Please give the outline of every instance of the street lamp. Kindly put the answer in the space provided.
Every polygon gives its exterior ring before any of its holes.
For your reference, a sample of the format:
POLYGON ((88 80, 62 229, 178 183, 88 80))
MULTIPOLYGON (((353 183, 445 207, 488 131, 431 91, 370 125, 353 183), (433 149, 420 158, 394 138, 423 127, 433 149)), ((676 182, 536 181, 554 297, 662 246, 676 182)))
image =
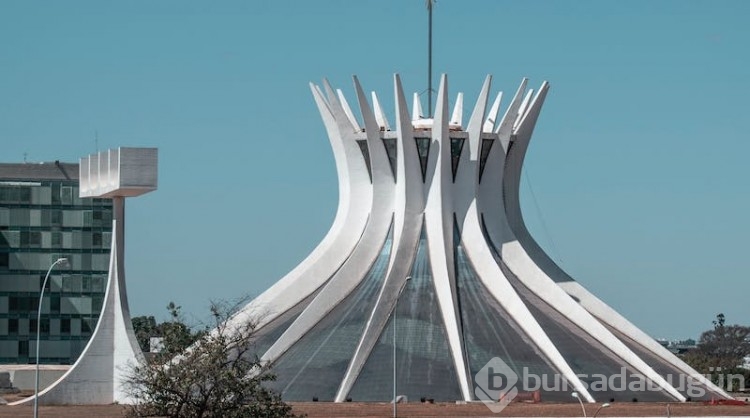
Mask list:
POLYGON ((610 405, 610 403, 603 403, 603 404, 598 407, 600 408, 598 408, 593 416, 595 418, 596 418, 601 410, 601 409, 606 408, 608 408, 610 405))
POLYGON ((583 414, 584 417, 587 417, 585 408, 581 399, 578 393, 574 391, 574 392, 571 393, 571 396, 577 399, 581 407, 583 414))
POLYGON ((411 279, 411 276, 407 276, 404 281, 398 292, 395 303, 393 313, 393 417, 396 418, 397 416, 397 365, 396 361, 397 359, 396 352, 397 322, 396 324, 397 314, 397 309, 400 296, 409 280, 411 279))
POLYGON ((34 407, 34 418, 38 418, 38 405, 39 383, 39 366, 40 344, 40 333, 41 313, 44 291, 51 272, 55 266, 59 264, 61 265, 68 264, 68 258, 61 257, 56 260, 49 268, 42 284, 38 306, 36 337, 36 363, 35 384, 34 407))

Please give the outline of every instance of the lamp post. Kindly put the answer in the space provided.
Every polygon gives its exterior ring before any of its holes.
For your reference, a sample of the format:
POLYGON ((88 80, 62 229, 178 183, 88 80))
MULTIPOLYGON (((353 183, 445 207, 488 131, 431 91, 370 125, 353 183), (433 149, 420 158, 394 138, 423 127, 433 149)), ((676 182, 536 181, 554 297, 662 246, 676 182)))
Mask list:
POLYGON ((400 289, 397 295, 394 307, 393 314, 393 417, 396 418, 397 416, 397 366, 396 359, 397 361, 396 351, 397 343, 396 345, 397 329, 397 325, 396 321, 397 317, 397 309, 400 296, 409 280, 411 279, 411 276, 407 276, 400 289))
POLYGON ((593 416, 595 418, 597 417, 600 411, 604 408, 608 408, 610 405, 610 403, 603 403, 603 404, 598 407, 600 408, 598 408, 593 416))
POLYGON ((36 341, 36 361, 35 384, 34 407, 34 418, 38 418, 38 405, 39 383, 39 366, 40 344, 40 327, 42 303, 46 284, 54 267, 59 264, 67 264, 69 259, 62 257, 56 260, 49 268, 42 284, 39 298, 37 318, 36 341))
POLYGON ((581 407, 583 414, 584 417, 587 417, 585 408, 581 399, 578 393, 574 391, 574 392, 571 393, 571 396, 577 399, 581 407))

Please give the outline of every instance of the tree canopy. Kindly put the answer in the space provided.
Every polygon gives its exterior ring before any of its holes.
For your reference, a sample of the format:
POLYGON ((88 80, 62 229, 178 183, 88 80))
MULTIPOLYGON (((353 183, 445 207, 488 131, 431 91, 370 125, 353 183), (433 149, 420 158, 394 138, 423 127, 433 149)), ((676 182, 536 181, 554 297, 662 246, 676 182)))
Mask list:
POLYGON ((750 370, 742 368, 745 357, 750 356, 750 327, 738 325, 727 325, 725 315, 720 313, 713 322, 713 328, 702 333, 696 348, 690 351, 684 355, 684 360, 700 373, 709 375, 714 382, 728 390, 738 390, 737 383, 737 377, 741 376, 746 388, 750 381, 750 370), (731 380, 728 375, 735 375, 731 380))
POLYGON ((134 402, 127 411, 130 417, 156 416, 190 418, 281 417, 293 417, 291 407, 282 401, 280 395, 264 387, 262 383, 275 378, 267 365, 263 365, 252 350, 252 340, 256 329, 254 321, 246 321, 240 324, 233 324, 229 320, 236 311, 239 304, 215 303, 211 305, 211 324, 195 329, 185 324, 180 313, 180 307, 170 302, 167 308, 172 320, 157 325, 153 317, 138 317, 133 320, 139 342, 143 346, 151 336, 159 336, 163 338, 161 350, 153 355, 147 363, 134 365, 127 375, 126 390, 134 402))

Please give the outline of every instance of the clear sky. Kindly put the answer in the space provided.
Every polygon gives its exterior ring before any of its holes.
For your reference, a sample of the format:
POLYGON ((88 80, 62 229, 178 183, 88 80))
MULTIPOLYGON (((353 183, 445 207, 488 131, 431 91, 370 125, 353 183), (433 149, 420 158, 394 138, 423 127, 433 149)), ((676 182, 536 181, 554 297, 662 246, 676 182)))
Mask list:
MULTIPOLYGON (((387 113, 393 115, 392 73, 401 73, 408 92, 426 89, 426 14, 424 0, 332 1, 121 1, 0 1, 0 162, 75 160, 98 147, 155 146, 160 148, 159 191, 127 202, 127 276, 132 314, 166 315, 164 307, 171 299, 197 318, 206 315, 209 300, 259 294, 302 260, 327 232, 338 204, 335 168, 328 140, 306 83, 326 78, 352 96, 351 75, 357 73, 365 88, 378 91, 387 113)), ((486 73, 493 74, 493 89, 511 94, 525 75, 535 87, 547 79, 552 87, 529 150, 522 196, 527 223, 541 245, 576 279, 654 337, 697 337, 721 311, 730 323, 750 324, 748 154, 749 90, 750 1, 475 1, 439 0, 434 11, 434 73, 448 72, 452 94, 463 91, 470 110, 486 73)))

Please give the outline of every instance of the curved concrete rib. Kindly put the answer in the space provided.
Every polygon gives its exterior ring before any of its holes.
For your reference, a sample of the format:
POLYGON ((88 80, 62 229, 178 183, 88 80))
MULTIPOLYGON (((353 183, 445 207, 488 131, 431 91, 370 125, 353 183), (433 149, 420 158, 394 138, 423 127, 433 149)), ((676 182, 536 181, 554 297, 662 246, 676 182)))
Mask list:
POLYGON ((449 124, 451 125, 462 126, 463 104, 463 93, 459 92, 457 96, 453 111, 450 120, 449 124))
POLYGON ((447 90, 447 76, 442 74, 438 92, 434 122, 432 132, 432 143, 429 153, 429 159, 435 162, 428 168, 427 177, 432 180, 427 185, 427 198, 425 212, 428 252, 436 291, 460 387, 465 401, 473 399, 469 386, 461 335, 459 327, 455 294, 455 277, 453 257, 452 200, 450 185, 452 181, 451 158, 451 148, 449 128, 447 90))
POLYGON ((595 401, 581 381, 560 353, 509 282, 495 260, 484 238, 481 228, 481 224, 475 204, 472 205, 463 224, 462 235, 462 241, 466 252, 479 278, 493 296, 503 307, 542 353, 570 384, 589 402, 595 401))
MULTIPOLYGON (((339 270, 330 279, 319 293, 300 315, 262 357, 263 362, 272 362, 276 360, 313 327, 357 286, 363 278, 362 272, 369 270, 383 247, 393 220, 394 180, 387 154, 385 150, 375 116, 366 99, 359 83, 355 76, 354 82, 361 111, 365 124, 365 131, 372 172, 372 191, 370 217, 361 239, 339 270)), ((332 103, 335 119, 346 118, 344 110, 332 103)))
MULTIPOLYGON (((601 343, 629 365, 663 389, 677 400, 684 401, 685 397, 656 372, 597 320, 550 279, 531 259, 516 239, 494 242, 501 247, 501 256, 509 268, 529 290, 572 321, 588 334, 601 343)), ((515 235, 517 230, 520 212, 519 191, 521 168, 525 153, 549 85, 544 83, 535 97, 528 105, 515 133, 507 157, 503 184, 505 207, 510 228, 515 235)))
MULTIPOLYGON (((391 129, 374 94, 371 106, 355 76, 354 82, 364 124, 363 130, 342 96, 325 83, 327 101, 318 87, 311 88, 334 146, 342 188, 339 212, 329 235, 338 239, 356 232, 357 239, 349 238, 338 265, 322 259, 335 247, 322 248, 316 263, 334 270, 329 276, 309 280, 305 273, 292 280, 274 297, 291 297, 294 302, 307 295, 312 301, 262 358, 265 362, 278 359, 356 288, 379 255, 391 228, 393 236, 387 269, 373 305, 343 377, 326 384, 337 385, 334 401, 346 401, 369 360, 392 314, 398 294, 411 270, 418 246, 426 249, 439 311, 459 387, 459 397, 466 400, 474 399, 458 303, 454 240, 454 224, 460 229, 463 250, 481 285, 506 313, 511 324, 517 324, 526 342, 589 403, 596 400, 576 372, 573 357, 568 360, 544 321, 563 319, 574 326, 576 335, 603 349, 606 356, 649 379, 661 388, 664 395, 681 401, 685 398, 637 354, 653 359, 647 350, 682 370, 693 370, 665 353, 651 339, 563 273, 539 247, 525 228, 518 199, 521 168, 526 149, 549 87, 545 82, 535 96, 524 79, 500 122, 495 122, 501 101, 499 94, 486 117, 491 79, 485 81, 465 130, 456 125, 463 123, 462 98, 458 99, 451 120, 448 116, 447 77, 441 78, 434 118, 423 118, 416 94, 411 121, 399 76, 393 76, 396 108, 395 151, 391 129), (415 137, 431 139, 425 163, 421 139, 418 148, 415 137), (630 349, 625 335, 644 347, 630 349), (353 218, 360 221, 353 233, 347 229, 353 218), (544 306, 542 317, 534 317, 535 307, 544 306), (426 234, 426 246, 419 244, 422 227, 426 234), (395 169, 391 166, 388 153, 396 153, 395 169)), ((376 387, 377 397, 389 396, 376 387)), ((374 371, 382 379, 382 369, 374 371)))
MULTIPOLYGON (((461 225, 461 238, 465 251, 480 279, 492 295, 497 300, 542 352, 587 401, 593 402, 593 399, 579 379, 563 358, 522 301, 499 267, 484 238, 477 208, 477 193, 479 185, 479 162, 484 126, 484 115, 489 95, 491 77, 487 76, 467 127, 468 138, 465 142, 460 158, 455 182, 453 186, 454 207, 456 219, 461 225)), ((497 113, 497 107, 491 111, 497 113)))
MULTIPOLYGON (((143 361, 143 356, 133 332, 126 294, 123 251, 124 247, 124 197, 113 197, 113 219, 111 253, 108 280, 102 310, 93 334, 77 360, 63 376, 39 394, 39 403, 55 405, 68 404, 110 404, 114 402, 126 404, 130 401, 123 384, 130 368, 143 361)), ((33 396, 9 405, 33 403, 33 396)))
POLYGON ((558 285, 567 293, 579 301, 580 305, 602 322, 607 324, 633 340, 657 357, 665 361, 696 381, 706 386, 713 391, 729 399, 732 397, 703 375, 699 373, 621 315, 583 287, 577 282, 571 279, 570 281, 558 281, 558 285))
POLYGON ((420 99, 419 94, 415 92, 413 95, 412 119, 414 121, 424 118, 425 118, 422 108, 420 99))
POLYGON ((423 222, 424 199, 421 172, 418 164, 414 164, 419 158, 416 150, 413 130, 399 75, 394 75, 394 85, 397 131, 397 172, 400 178, 395 187, 395 202, 393 251, 385 281, 345 375, 335 397, 335 401, 343 402, 351 390, 383 330, 394 308, 398 294, 412 267, 423 222))
POLYGON ((385 131, 390 131, 391 129, 386 116, 381 106, 377 97, 377 94, 373 91, 371 94, 376 121, 379 128, 385 131))
POLYGON ((497 119, 499 112, 500 105, 502 100, 503 94, 502 92, 499 92, 488 114, 485 122, 483 126, 483 132, 489 133, 493 132, 495 123, 497 119))
POLYGON ((317 247, 296 267, 285 276, 243 308, 232 320, 240 323, 251 320, 258 322, 259 329, 281 314, 294 306, 329 280, 349 256, 359 241, 367 223, 372 201, 372 187, 365 162, 355 139, 357 129, 341 104, 326 81, 325 83, 329 96, 327 101, 318 87, 310 83, 312 93, 328 134, 335 159, 339 185, 339 200, 337 212, 333 223, 329 231, 317 247))
MULTIPOLYGON (((549 278, 555 282, 568 294, 575 297, 584 308, 596 317, 629 337, 657 356, 718 393, 729 396, 704 376, 697 372, 621 315, 579 284, 558 266, 538 244, 528 231, 519 208, 516 212, 516 227, 512 233, 507 225, 499 222, 500 218, 493 216, 485 218, 486 227, 495 242, 511 242, 516 238, 522 249, 507 248, 509 252, 519 252, 511 258, 521 259, 528 258, 549 278)), ((498 161, 506 157, 499 147, 493 147, 490 152, 483 177, 488 180, 480 183, 480 202, 481 213, 505 212, 503 200, 504 193, 496 191, 496 184, 502 184, 504 162, 498 161)), ((502 143, 508 144, 512 133, 512 121, 517 120, 522 110, 520 101, 526 86, 525 78, 507 111, 497 131, 502 143)), ((518 179, 513 183, 520 184, 520 165, 518 171, 518 179)), ((507 145, 503 148, 507 150, 507 145)))
POLYGON ((359 125, 356 118, 353 113, 341 89, 336 89, 337 96, 340 102, 342 107, 350 122, 356 131, 361 131, 362 128, 359 125))

